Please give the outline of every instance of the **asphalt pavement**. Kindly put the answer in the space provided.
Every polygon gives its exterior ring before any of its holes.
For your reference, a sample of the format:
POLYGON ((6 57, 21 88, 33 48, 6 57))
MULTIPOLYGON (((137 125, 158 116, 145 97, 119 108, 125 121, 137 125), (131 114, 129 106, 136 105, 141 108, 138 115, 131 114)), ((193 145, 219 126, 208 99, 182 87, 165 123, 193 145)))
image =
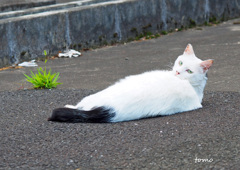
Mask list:
POLYGON ((36 71, 36 68, 7 69, 0 72, 0 110, 1 114, 0 125, 0 169, 238 169, 240 165, 240 104, 240 71, 239 67, 240 59, 240 25, 236 24, 240 19, 228 21, 216 26, 196 28, 169 34, 156 39, 120 44, 83 52, 80 58, 48 60, 47 64, 38 61, 38 65, 60 73, 60 82, 64 83, 53 90, 34 90, 24 79, 23 73, 29 74, 30 70, 36 71), (214 59, 214 63, 208 74, 208 80, 203 101, 203 108, 198 110, 164 117, 159 117, 119 123, 98 124, 84 123, 73 124, 49 122, 47 120, 54 108, 63 106, 67 104, 75 104, 85 96, 105 88, 119 79, 129 75, 136 74, 155 69, 168 69, 174 61, 183 51, 188 43, 192 44, 196 55, 202 59, 214 59))

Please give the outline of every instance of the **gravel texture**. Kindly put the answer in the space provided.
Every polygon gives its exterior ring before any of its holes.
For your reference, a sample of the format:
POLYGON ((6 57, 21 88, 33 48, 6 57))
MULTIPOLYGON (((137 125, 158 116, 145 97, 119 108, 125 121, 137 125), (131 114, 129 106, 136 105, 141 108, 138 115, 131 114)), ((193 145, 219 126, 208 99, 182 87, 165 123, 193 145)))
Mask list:
POLYGON ((81 98, 95 92, 91 90, 55 90, 22 90, 10 92, 6 91, 0 93, 1 114, 0 125, 0 135, 1 139, 0 144, 0 169, 92 169, 171 169, 175 168, 182 169, 206 169, 215 168, 236 169, 240 167, 240 124, 240 93, 234 92, 206 92, 203 103, 203 109, 171 116, 152 118, 120 123, 96 124, 88 124, 84 123, 74 124, 48 122, 47 119, 50 115, 53 108, 59 107, 68 104, 76 104, 81 98))

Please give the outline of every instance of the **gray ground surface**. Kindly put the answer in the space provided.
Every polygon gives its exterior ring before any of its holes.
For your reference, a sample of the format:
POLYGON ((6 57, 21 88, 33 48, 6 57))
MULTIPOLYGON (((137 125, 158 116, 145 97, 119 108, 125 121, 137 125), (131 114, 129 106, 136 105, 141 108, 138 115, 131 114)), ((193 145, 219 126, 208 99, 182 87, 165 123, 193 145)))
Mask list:
POLYGON ((240 158, 239 152, 240 146, 239 106, 240 98, 240 94, 235 92, 207 92, 205 96, 202 109, 196 111, 168 116, 121 123, 109 124, 72 124, 47 122, 46 120, 51 112, 52 108, 61 106, 66 103, 75 103, 80 98, 89 94, 93 93, 93 91, 83 90, 26 90, 28 91, 6 92, 0 92, 1 112, 0 126, 1 132, 0 168, 45 169, 113 169, 117 168, 128 169, 141 169, 180 168, 184 169, 189 168, 215 168, 238 169, 240 158), (195 163, 195 158, 214 160, 209 163, 203 162, 195 163))
MULTIPOLYGON (((239 68, 240 52, 240 26, 232 23, 240 19, 227 22, 215 27, 204 27, 202 31, 196 29, 175 33, 153 40, 131 43, 84 52, 82 57, 73 59, 57 59, 48 61, 46 67, 60 72, 61 77, 59 81, 64 82, 58 89, 50 90, 16 90, 23 86, 28 89, 29 85, 24 83, 23 73, 27 73, 34 68, 12 69, 0 71, 0 111, 1 115, 0 124, 0 134, 1 138, 0 145, 0 169, 115 169, 188 169, 208 169, 213 168, 238 169, 240 165, 240 124, 240 104, 240 72, 239 68), (214 65, 209 72, 209 79, 203 102, 203 109, 171 116, 154 118, 135 121, 111 124, 80 124, 54 123, 46 121, 51 113, 52 109, 67 104, 75 104, 83 97, 102 89, 127 75, 140 73, 147 70, 164 69, 182 53, 187 43, 192 43, 196 54, 199 58, 206 59, 211 58, 215 60, 214 65), (208 159, 209 162, 203 162, 199 159, 208 159)), ((40 62, 40 67, 46 64, 40 62)))

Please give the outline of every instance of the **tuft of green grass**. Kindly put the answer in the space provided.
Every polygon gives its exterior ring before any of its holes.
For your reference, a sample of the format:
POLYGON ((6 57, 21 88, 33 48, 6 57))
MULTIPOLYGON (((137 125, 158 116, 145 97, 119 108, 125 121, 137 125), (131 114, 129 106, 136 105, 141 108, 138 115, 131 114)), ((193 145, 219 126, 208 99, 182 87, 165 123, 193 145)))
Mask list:
POLYGON ((154 38, 156 38, 160 37, 160 34, 156 33, 154 38))
POLYGON ((219 22, 215 16, 211 16, 213 17, 209 18, 209 23, 217 25, 218 24, 220 24, 220 20, 219 22))
POLYGON ((162 31, 161 34, 163 35, 167 35, 169 33, 166 31, 162 31))
POLYGON ((189 20, 190 23, 189 28, 192 28, 196 27, 196 22, 192 19, 189 20))
POLYGON ((137 41, 144 37, 145 36, 141 33, 135 37, 135 41, 136 39, 137 41))
POLYGON ((63 84, 58 82, 57 82, 59 78, 59 73, 51 73, 51 69, 47 72, 45 67, 44 71, 41 67, 37 69, 38 71, 35 75, 31 70, 31 75, 29 76, 25 74, 24 74, 26 78, 25 78, 28 82, 32 83, 33 87, 36 89, 44 89, 42 88, 49 89, 55 88, 58 86, 56 85, 63 84))
MULTIPOLYGON (((34 74, 31 70, 31 75, 29 76, 25 74, 24 74, 26 81, 32 83, 33 87, 33 88, 38 89, 44 89, 42 88, 49 89, 56 88, 58 84, 59 85, 63 83, 61 83, 57 82, 59 78, 59 74, 61 73, 51 73, 51 68, 47 73, 46 66, 44 71, 42 68, 43 67, 40 67, 37 69, 38 73, 34 74)), ((45 64, 47 61, 47 52, 48 51, 44 50, 45 60, 45 64)))
POLYGON ((214 16, 213 16, 209 18, 209 22, 213 23, 217 21, 216 17, 214 16))
POLYGON ((150 39, 154 38, 154 35, 153 37, 152 32, 145 32, 145 37, 146 39, 150 39))

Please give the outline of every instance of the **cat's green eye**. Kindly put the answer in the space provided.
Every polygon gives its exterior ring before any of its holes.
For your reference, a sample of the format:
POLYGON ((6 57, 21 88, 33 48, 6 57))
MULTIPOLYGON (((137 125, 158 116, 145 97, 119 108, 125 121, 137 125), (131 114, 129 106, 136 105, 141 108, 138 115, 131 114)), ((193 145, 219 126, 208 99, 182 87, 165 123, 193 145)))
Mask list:
POLYGON ((180 67, 183 63, 182 61, 179 61, 179 62, 180 67))
POLYGON ((190 74, 194 73, 189 69, 185 70, 190 74))

